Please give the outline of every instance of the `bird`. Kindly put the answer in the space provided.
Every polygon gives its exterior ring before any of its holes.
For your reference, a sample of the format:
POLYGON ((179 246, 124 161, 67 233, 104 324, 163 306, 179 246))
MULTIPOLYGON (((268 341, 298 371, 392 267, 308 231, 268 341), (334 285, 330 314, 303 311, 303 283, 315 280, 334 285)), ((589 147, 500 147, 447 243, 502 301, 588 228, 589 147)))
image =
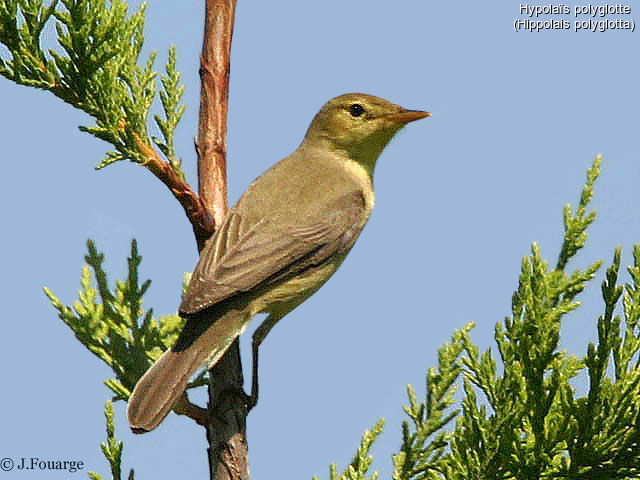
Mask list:
POLYGON ((376 96, 359 93, 339 95, 327 102, 313 118, 301 144, 294 152, 268 169, 251 184, 227 215, 219 228, 205 243, 179 307, 179 313, 186 321, 176 343, 160 357, 137 382, 128 402, 127 415, 132 432, 143 433, 155 429, 168 414, 185 389, 189 378, 203 365, 212 368, 257 313, 267 313, 268 317, 254 335, 254 349, 258 346, 277 322, 312 295, 334 274, 353 246, 369 218, 375 203, 373 184, 374 167, 379 156, 392 137, 408 123, 430 116, 429 112, 407 109, 376 96))

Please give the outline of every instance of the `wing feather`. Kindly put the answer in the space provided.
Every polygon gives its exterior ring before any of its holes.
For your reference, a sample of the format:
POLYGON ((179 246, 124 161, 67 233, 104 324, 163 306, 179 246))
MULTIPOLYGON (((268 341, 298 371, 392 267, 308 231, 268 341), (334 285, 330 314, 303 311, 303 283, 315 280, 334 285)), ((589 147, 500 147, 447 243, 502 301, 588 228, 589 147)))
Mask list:
POLYGON ((294 214, 280 218, 280 222, 265 217, 250 226, 239 212, 232 210, 220 229, 207 243, 192 276, 191 282, 180 307, 182 313, 193 314, 237 294, 248 291, 268 280, 280 279, 296 273, 312 264, 320 264, 341 251, 350 249, 367 219, 364 198, 360 192, 351 192, 340 197, 334 201, 317 207, 299 218, 294 214))

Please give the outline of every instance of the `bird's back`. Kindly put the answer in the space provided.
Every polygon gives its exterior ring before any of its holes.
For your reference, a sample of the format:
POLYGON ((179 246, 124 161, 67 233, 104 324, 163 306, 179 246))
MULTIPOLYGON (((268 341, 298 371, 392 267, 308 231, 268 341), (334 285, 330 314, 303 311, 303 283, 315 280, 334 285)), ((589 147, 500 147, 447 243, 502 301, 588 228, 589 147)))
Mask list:
POLYGON ((324 204, 328 204, 347 194, 363 190, 362 179, 357 178, 350 169, 345 167, 346 161, 326 151, 307 148, 303 146, 265 172, 252 183, 232 209, 243 216, 248 225, 254 224, 266 216, 278 219, 283 226, 292 225, 319 208, 324 204), (259 204, 261 208, 254 208, 259 204))
POLYGON ((369 216, 370 209, 361 179, 345 166, 342 159, 309 149, 299 148, 296 152, 279 162, 254 181, 232 209, 215 235, 208 240, 193 274, 191 283, 182 301, 180 312, 184 314, 194 314, 219 302, 249 291, 260 285, 269 284, 323 263, 335 255, 337 260, 350 249, 369 216))

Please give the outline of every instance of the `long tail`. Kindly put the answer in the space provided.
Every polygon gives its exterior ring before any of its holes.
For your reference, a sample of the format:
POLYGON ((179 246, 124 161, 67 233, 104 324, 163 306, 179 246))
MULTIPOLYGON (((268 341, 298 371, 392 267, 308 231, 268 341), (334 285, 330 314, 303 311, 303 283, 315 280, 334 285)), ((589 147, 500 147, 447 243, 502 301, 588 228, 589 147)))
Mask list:
POLYGON ((186 324, 177 342, 170 350, 166 351, 138 381, 128 403, 127 414, 130 426, 134 433, 143 433, 153 430, 163 421, 185 389, 188 380, 206 360, 209 368, 214 365, 229 347, 235 338, 240 335, 252 317, 241 310, 231 309, 218 316, 212 312, 204 312, 188 319, 186 324))

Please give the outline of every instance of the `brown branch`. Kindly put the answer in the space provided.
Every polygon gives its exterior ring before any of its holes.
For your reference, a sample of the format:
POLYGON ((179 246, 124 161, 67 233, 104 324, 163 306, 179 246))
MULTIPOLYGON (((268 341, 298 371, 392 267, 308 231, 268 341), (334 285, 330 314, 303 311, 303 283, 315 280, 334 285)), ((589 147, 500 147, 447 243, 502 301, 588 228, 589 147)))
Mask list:
POLYGON ((237 338, 214 367, 209 372, 209 406, 210 414, 207 432, 210 478, 217 480, 250 480, 249 470, 248 445, 246 438, 246 418, 248 413, 247 396, 243 390, 243 379, 239 343, 237 338))
POLYGON ((197 240, 200 238, 208 238, 215 228, 214 220, 210 212, 206 207, 202 198, 195 193, 189 184, 185 182, 183 178, 173 170, 168 162, 164 161, 152 147, 138 135, 134 132, 133 134, 138 150, 146 159, 143 163, 150 171, 168 187, 175 197, 183 207, 187 216, 191 223, 197 240))
POLYGON ((226 141, 231 42, 232 38, 235 13, 236 0, 206 0, 204 39, 200 63, 201 92, 198 135, 196 142, 196 151, 198 158, 199 195, 175 172, 167 162, 163 161, 151 146, 134 133, 135 139, 139 150, 147 159, 145 164, 171 191, 183 207, 193 227, 199 251, 203 248, 206 240, 222 222, 228 210, 226 165, 226 141))
MULTIPOLYGON (((231 45, 235 13, 236 0, 206 0, 204 36, 202 52, 200 59, 201 94, 198 136, 196 142, 196 151, 198 156, 199 194, 203 204, 214 220, 215 229, 221 225, 227 213, 226 139, 231 45)), ((246 417, 248 413, 246 395, 243 390, 243 378, 238 339, 209 372, 209 412, 207 429, 208 453, 211 480, 249 480, 248 448, 246 438, 246 417)), ((207 237, 195 235, 200 251, 207 237)))
POLYGON ((196 151, 198 155, 199 177, 199 193, 205 206, 213 218, 216 227, 222 223, 227 211, 226 149, 227 117, 231 45, 234 21, 236 0, 206 0, 205 22, 203 46, 200 61, 201 94, 199 120, 199 129, 196 144, 196 151))
POLYGON ((194 420, 198 424, 206 427, 208 423, 208 410, 191 403, 185 391, 173 407, 174 412, 180 415, 184 415, 194 420))

